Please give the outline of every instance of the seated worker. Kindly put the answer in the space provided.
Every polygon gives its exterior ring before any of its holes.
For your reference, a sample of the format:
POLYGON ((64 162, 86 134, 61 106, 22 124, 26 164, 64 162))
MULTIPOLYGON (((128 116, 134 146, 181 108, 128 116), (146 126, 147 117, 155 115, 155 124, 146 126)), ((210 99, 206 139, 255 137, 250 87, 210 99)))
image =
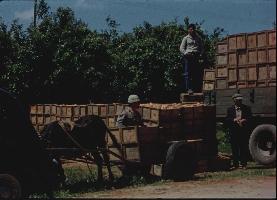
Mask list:
POLYGON ((140 100, 138 96, 133 94, 128 97, 128 102, 129 106, 126 107, 118 117, 117 119, 116 126, 120 128, 127 127, 125 126, 130 126, 143 125, 142 117, 138 111, 139 106, 140 104, 140 100))

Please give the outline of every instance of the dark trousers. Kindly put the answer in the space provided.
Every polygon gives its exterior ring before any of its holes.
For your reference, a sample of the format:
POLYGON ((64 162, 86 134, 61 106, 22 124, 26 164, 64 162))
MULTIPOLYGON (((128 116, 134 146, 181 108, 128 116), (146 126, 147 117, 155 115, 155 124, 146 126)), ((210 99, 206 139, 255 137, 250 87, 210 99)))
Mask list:
POLYGON ((191 90, 194 92, 200 92, 202 91, 202 87, 203 71, 201 67, 198 62, 199 56, 195 55, 191 55, 189 56, 184 56, 182 59, 182 63, 184 70, 184 82, 185 80, 184 87, 185 91, 191 90))
POLYGON ((248 135, 246 131, 242 128, 237 128, 236 130, 232 130, 232 131, 230 134, 230 140, 232 152, 233 160, 233 164, 234 166, 238 166, 240 161, 241 166, 242 165, 245 166, 247 165, 248 155, 248 135))

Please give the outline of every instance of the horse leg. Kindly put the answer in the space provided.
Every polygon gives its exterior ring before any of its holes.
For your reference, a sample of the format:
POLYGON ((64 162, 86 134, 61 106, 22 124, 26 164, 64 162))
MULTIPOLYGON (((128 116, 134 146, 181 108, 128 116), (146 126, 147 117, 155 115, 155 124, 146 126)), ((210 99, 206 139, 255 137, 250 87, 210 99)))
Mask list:
POLYGON ((104 152, 102 152, 103 158, 105 163, 106 163, 109 175, 109 180, 112 182, 114 179, 113 172, 112 174, 111 168, 109 156, 106 151, 104 152))
POLYGON ((97 182, 103 182, 103 174, 102 170, 103 164, 103 160, 101 156, 100 157, 100 153, 93 152, 92 154, 95 160, 97 167, 98 171, 97 182))

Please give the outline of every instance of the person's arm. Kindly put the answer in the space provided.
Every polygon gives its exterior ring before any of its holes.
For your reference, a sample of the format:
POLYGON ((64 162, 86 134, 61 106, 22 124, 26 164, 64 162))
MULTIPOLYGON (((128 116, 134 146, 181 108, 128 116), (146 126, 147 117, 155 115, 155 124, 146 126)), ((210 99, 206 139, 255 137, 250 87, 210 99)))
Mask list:
POLYGON ((126 116, 125 111, 123 111, 118 117, 116 122, 116 126, 119 128, 123 128, 127 126, 125 124, 126 116))
POLYGON ((185 55, 186 50, 187 46, 186 37, 184 37, 181 44, 179 50, 180 48, 180 52, 183 54, 181 55, 185 55))

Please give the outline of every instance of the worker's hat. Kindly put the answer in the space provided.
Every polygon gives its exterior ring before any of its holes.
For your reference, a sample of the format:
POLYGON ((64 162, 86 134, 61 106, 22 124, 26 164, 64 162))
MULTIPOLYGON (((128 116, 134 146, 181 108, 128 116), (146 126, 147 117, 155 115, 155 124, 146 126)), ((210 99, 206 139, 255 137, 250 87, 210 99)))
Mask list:
POLYGON ((232 98, 238 100, 242 100, 243 98, 243 96, 241 94, 237 93, 233 95, 232 98))

